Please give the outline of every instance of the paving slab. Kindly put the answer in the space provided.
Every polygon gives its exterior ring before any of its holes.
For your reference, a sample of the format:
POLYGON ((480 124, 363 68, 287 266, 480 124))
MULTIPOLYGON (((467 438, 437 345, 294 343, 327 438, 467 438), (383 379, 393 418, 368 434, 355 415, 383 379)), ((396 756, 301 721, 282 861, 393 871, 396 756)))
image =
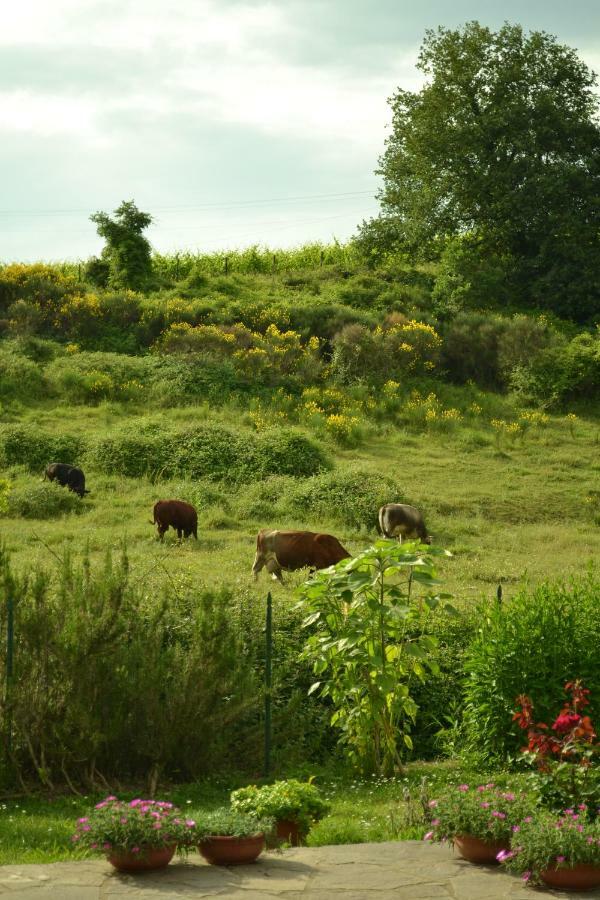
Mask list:
POLYGON ((200 900, 204 898, 227 898, 233 900, 389 900, 533 900, 550 897, 590 898, 600 893, 538 891, 524 886, 521 880, 495 867, 472 865, 455 856, 448 846, 406 841, 292 849, 266 853, 253 866, 213 867, 195 855, 157 872, 134 875, 119 874, 104 860, 0 867, 0 897, 12 900, 167 900, 200 900))

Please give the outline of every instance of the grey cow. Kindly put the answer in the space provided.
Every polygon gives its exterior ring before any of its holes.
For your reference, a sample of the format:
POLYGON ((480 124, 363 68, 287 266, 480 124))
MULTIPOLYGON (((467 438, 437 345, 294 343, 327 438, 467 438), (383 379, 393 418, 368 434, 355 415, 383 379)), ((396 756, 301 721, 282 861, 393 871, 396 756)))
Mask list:
POLYGON ((432 540, 427 530, 422 513, 414 507, 406 504, 392 503, 382 506, 379 510, 378 519, 380 532, 387 538, 397 537, 401 543, 403 538, 419 538, 423 543, 431 544, 432 540))

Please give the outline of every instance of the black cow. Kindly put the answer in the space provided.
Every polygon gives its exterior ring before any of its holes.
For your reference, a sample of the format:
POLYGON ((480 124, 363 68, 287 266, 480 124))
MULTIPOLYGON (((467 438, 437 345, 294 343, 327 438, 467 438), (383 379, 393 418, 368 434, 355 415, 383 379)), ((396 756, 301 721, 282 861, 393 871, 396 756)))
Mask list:
POLYGON ((83 498, 85 494, 90 493, 85 487, 85 476, 83 472, 80 468, 65 464, 59 463, 50 463, 45 470, 44 479, 52 481, 56 480, 62 487, 66 486, 73 492, 83 498))
POLYGON ((385 505, 380 508, 378 517, 379 531, 387 538, 397 537, 401 544, 403 538, 417 538, 426 544, 431 544, 432 540, 427 530, 422 513, 414 507, 406 504, 391 503, 385 505))

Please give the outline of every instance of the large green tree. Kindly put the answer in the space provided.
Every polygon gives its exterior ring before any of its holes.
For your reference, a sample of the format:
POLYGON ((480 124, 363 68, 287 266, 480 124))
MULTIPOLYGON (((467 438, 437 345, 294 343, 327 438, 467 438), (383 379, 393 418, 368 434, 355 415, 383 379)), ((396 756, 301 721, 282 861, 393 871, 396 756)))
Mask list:
POLYGON ((151 246, 143 232, 152 222, 152 216, 138 209, 133 201, 125 201, 114 211, 114 218, 103 212, 98 212, 90 216, 90 220, 96 224, 98 233, 106 242, 101 261, 94 261, 99 269, 98 262, 103 263, 107 266, 107 281, 109 286, 117 288, 128 288, 141 291, 147 284, 152 275, 151 246))
MULTIPOLYGON (((461 28, 428 30, 417 62, 426 82, 417 93, 399 89, 390 101, 394 119, 378 172, 384 179, 381 217, 363 224, 360 240, 372 252, 400 249, 418 258, 437 258, 451 242, 465 244, 469 261, 501 263, 515 297, 584 321, 600 311, 600 134, 595 75, 573 50, 542 31, 525 34, 520 26, 507 24, 495 32, 473 21, 461 28)), ((451 256, 466 256, 465 249, 451 256)))

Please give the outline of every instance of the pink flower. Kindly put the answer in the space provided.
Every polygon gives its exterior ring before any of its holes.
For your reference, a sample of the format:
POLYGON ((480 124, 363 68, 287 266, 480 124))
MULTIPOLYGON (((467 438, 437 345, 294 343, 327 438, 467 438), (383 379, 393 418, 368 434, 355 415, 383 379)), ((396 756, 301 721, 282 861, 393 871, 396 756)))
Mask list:
POLYGON ((477 787, 477 791, 480 792, 482 792, 486 790, 486 787, 483 785, 481 785, 477 787))
POLYGON ((564 812, 567 815, 572 815, 574 814, 574 810, 571 808, 567 809, 565 809, 564 812))
POLYGON ((579 803, 578 809, 583 811, 587 809, 587 805, 585 803, 581 803, 580 805, 579 803))
POLYGON ((82 826, 82 831, 87 832, 88 832, 91 830, 91 826, 86 824, 82 826))
POLYGON ((503 848, 496 856, 496 860, 501 863, 502 862, 513 857, 514 853, 503 848))
POLYGON ((531 823, 533 819, 532 818, 531 816, 528 816, 523 819, 523 822, 527 824, 531 823))
POLYGON ((438 800, 434 800, 436 799, 429 801, 428 806, 428 807, 433 808, 437 807, 438 803, 438 800))
POLYGON ((566 713, 558 716, 551 728, 559 734, 566 734, 579 724, 581 720, 581 716, 577 714, 570 714, 566 713))
POLYGON ((107 804, 104 800, 103 802, 99 802, 99 803, 95 805, 95 809, 101 809, 105 807, 106 807, 107 804))
POLYGON ((559 863, 559 864, 564 862, 565 860, 565 856, 563 855, 558 855, 560 856, 556 856, 556 862, 559 863))
MULTIPOLYGON (((194 828, 196 824, 194 820, 189 819, 185 821, 186 826, 190 828, 194 828)), ((436 823, 435 821, 431 823, 435 826, 436 823)), ((438 822, 439 824, 439 820, 437 820, 437 824, 438 822)))
POLYGON ((106 802, 110 802, 118 800, 117 799, 117 797, 113 795, 110 795, 104 799, 106 799, 106 802))
POLYGON ((140 848, 138 847, 133 847, 131 852, 134 853, 138 853, 140 852, 140 848))
POLYGON ((512 831, 515 833, 519 832, 521 830, 519 825, 513 825, 512 827, 512 831))
POLYGON ((162 828, 161 822, 157 821, 155 821, 153 825, 153 829, 158 830, 162 828))
POLYGON ((495 783, 489 783, 485 785, 486 790, 487 789, 491 789, 495 787, 495 783))
POLYGON ((132 800, 129 804, 129 806, 133 808, 139 806, 142 802, 140 798, 132 800))
POLYGON ((527 882, 530 880, 532 873, 531 871, 527 871, 523 873, 522 878, 523 882, 527 882))
POLYGON ((111 845, 109 842, 105 842, 102 846, 104 850, 109 850, 111 849, 111 845))
POLYGON ((128 821, 129 820, 125 817, 121 817, 120 819, 120 823, 122 824, 126 824, 128 821))
POLYGON ((89 821, 88 817, 82 817, 77 820, 78 823, 85 823, 89 821))
POLYGON ((75 842, 79 840, 80 838, 79 834, 73 834, 71 838, 72 841, 75 842))
POLYGON ((467 792, 469 789, 469 785, 467 784, 462 784, 458 786, 458 790, 462 792, 467 792))
POLYGON ((431 840, 434 834, 434 832, 432 831, 430 831, 425 834, 423 839, 424 841, 428 841, 431 840))
POLYGON ((98 845, 97 843, 94 843, 90 844, 90 849, 97 849, 98 845))
MULTIPOLYGON (((440 824, 440 820, 438 819, 434 819, 433 821, 432 819, 431 825, 435 827, 436 826, 440 824)), ((188 824, 187 822, 186 824, 188 824)))
POLYGON ((498 811, 492 811, 491 815, 502 820, 506 818, 506 814, 498 811))
POLYGON ((486 801, 481 803, 480 806, 485 809, 489 808, 491 804, 489 804, 491 803, 486 801))

